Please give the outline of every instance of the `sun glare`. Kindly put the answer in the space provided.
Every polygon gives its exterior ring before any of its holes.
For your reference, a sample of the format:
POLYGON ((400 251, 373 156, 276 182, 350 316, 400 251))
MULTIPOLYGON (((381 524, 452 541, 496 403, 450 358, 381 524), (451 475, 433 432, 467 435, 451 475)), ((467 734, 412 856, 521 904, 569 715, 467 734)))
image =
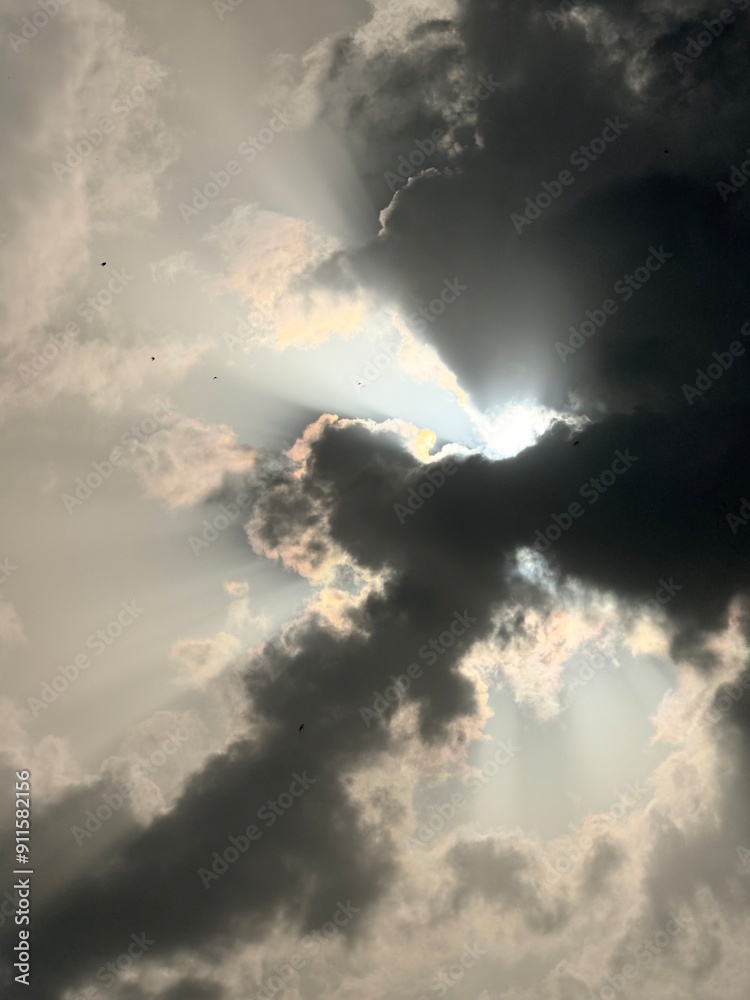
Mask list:
POLYGON ((528 401, 511 403, 503 408, 482 415, 478 414, 473 420, 484 443, 484 450, 489 458, 509 458, 534 445, 536 441, 556 421, 561 420, 571 424, 570 417, 528 401))

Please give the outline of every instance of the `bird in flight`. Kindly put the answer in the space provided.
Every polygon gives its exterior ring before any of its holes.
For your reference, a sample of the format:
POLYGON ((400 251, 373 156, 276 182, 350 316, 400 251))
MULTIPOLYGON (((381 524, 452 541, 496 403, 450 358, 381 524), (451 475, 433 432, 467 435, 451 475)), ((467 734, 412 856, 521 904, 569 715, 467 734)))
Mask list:
POLYGON ((300 725, 298 732, 299 731, 300 731, 304 728, 304 724, 300 725))
POLYGON ((102 262, 101 265, 102 266, 106 266, 106 262, 102 262))
POLYGON ((217 379, 219 377, 215 376, 214 375, 213 379, 217 379))
POLYGON ((575 443, 574 441, 574 446, 576 446, 581 442, 577 441, 575 443))
POLYGON ((153 355, 151 358, 152 362, 153 360, 154 362, 155 358, 153 355))

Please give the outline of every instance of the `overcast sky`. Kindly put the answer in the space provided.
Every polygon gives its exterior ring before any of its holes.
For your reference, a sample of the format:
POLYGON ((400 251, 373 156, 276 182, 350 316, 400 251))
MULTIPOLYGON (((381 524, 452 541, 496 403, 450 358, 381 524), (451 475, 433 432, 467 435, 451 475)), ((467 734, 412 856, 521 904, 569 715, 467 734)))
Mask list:
POLYGON ((525 0, 0 0, 3 139, 0 155, 0 494, 0 971, 4 996, 74 1000, 747 1000, 750 921, 750 590, 749 365, 750 0, 705 6, 681 0, 609 0, 551 5, 525 0), (15 828, 30 793, 31 847, 15 828))

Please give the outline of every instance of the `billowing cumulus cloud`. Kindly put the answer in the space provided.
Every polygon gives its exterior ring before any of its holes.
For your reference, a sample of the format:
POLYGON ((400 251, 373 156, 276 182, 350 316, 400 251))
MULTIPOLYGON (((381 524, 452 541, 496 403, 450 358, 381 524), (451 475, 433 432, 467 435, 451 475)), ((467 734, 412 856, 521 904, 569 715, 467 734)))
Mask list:
MULTIPOLYGON (((352 422, 329 421, 295 453, 305 456, 302 476, 282 472, 274 486, 264 486, 276 500, 255 510, 255 526, 282 545, 292 537, 310 560, 325 537, 364 570, 385 575, 382 585, 345 610, 357 630, 334 629, 315 609, 257 655, 263 670, 249 670, 246 684, 255 735, 234 744, 191 779, 177 803, 136 839, 119 847, 121 860, 111 874, 84 874, 70 888, 72 912, 61 895, 39 932, 55 969, 74 979, 85 973, 77 948, 60 944, 85 932, 89 965, 100 963, 140 912, 146 894, 156 957, 215 941, 241 918, 250 938, 261 905, 308 932, 353 884, 364 907, 373 907, 396 875, 396 855, 388 828, 359 820, 345 778, 355 765, 395 751, 410 730, 393 729, 396 714, 413 707, 416 713, 412 737, 436 748, 447 741, 459 746, 477 735, 469 724, 478 707, 469 674, 460 673, 460 656, 489 634, 492 609, 508 605, 522 593, 525 607, 548 611, 550 597, 540 585, 511 578, 514 553, 529 540, 535 514, 519 501, 531 487, 553 503, 567 492, 554 455, 571 448, 567 433, 555 433, 517 459, 491 463, 478 457, 463 458, 421 507, 402 523, 393 510, 413 486, 427 481, 440 466, 411 456, 400 439, 352 422), (221 879, 210 870, 211 853, 223 843, 221 831, 244 831, 260 803, 282 792, 295 810, 294 838, 282 812, 272 836, 262 837, 241 868, 221 879), (396 703, 375 699, 417 654, 420 638, 438 643, 431 670, 396 703), (122 915, 91 933, 92 916, 112 892, 121 900, 122 915), (299 718, 317 734, 314 746, 292 749, 299 718), (294 774, 315 779, 296 802, 288 791, 294 774), (236 798, 237 783, 254 789, 252 809, 236 798), (178 926, 166 899, 182 898, 184 918, 178 926), (319 879, 320 860, 331 857, 326 882, 319 879), (182 828, 193 830, 192 838, 174 850, 182 828), (199 875, 201 868, 218 882, 206 889, 199 875), (336 814, 340 837, 332 839, 329 817, 336 814), (314 848, 316 877, 312 879, 307 852, 314 848)), ((540 899, 540 848, 495 848, 458 842, 451 856, 457 882, 447 898, 463 908, 474 896, 522 912, 525 924, 541 936, 559 932, 570 919, 571 887, 559 898, 540 899)), ((603 531, 591 514, 579 524, 578 547, 591 553, 589 565, 576 562, 562 543, 554 564, 562 579, 570 573, 632 599, 649 594, 651 562, 636 564, 625 578, 596 569, 597 540, 603 531)), ((608 832, 577 877, 590 893, 601 893, 616 872, 623 847, 608 832)), ((689 588, 695 574, 684 576, 685 598, 664 607, 667 613, 690 637, 721 622, 720 605, 711 619, 689 588)), ((596 425, 584 435, 585 455, 606 454, 612 444, 603 435, 625 422, 620 416, 596 425)), ((701 834, 685 833, 685 852, 698 852, 701 834)), ((524 611, 518 611, 505 638, 522 628, 524 611)), ((655 827, 655 851, 668 832, 655 827)), ((674 887, 670 899, 692 896, 674 887)), ((657 865, 649 854, 639 864, 657 865)))
MULTIPOLYGON (((253 467, 255 456, 252 449, 239 445, 231 428, 221 425, 207 426, 196 420, 178 414, 172 409, 166 415, 167 426, 141 441, 132 459, 132 463, 149 494, 158 497, 171 508, 194 505, 216 491, 227 474, 245 472, 253 467)), ((160 414, 163 423, 166 418, 160 414)))
POLYGON ((94 330, 115 298, 129 286, 134 274, 114 262, 86 288, 93 241, 122 223, 155 218, 159 211, 157 189, 160 176, 177 155, 177 136, 160 115, 158 98, 170 90, 169 71, 156 60, 134 52, 135 39, 124 15, 99 0, 87 0, 82 5, 58 7, 55 17, 16 1, 7 6, 2 19, 15 93, 3 105, 6 140, 7 186, 0 209, 5 239, 1 240, 3 313, 2 336, 4 350, 3 415, 44 407, 61 394, 100 395, 101 408, 122 405, 121 393, 135 395, 142 377, 133 370, 144 354, 130 333, 94 330), (101 50, 94 42, 106 38, 101 50), (35 28, 34 15, 43 26, 35 28))

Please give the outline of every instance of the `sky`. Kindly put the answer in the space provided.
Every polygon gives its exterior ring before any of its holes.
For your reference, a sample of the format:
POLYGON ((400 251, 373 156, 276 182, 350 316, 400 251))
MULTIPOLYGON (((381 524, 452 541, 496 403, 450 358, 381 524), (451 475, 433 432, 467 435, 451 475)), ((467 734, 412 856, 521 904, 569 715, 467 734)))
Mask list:
POLYGON ((76 1000, 745 1000, 750 986, 750 604, 749 215, 750 1, 622 0, 545 3, 528 0, 0 0, 3 141, 0 154, 0 975, 4 996, 76 1000))

